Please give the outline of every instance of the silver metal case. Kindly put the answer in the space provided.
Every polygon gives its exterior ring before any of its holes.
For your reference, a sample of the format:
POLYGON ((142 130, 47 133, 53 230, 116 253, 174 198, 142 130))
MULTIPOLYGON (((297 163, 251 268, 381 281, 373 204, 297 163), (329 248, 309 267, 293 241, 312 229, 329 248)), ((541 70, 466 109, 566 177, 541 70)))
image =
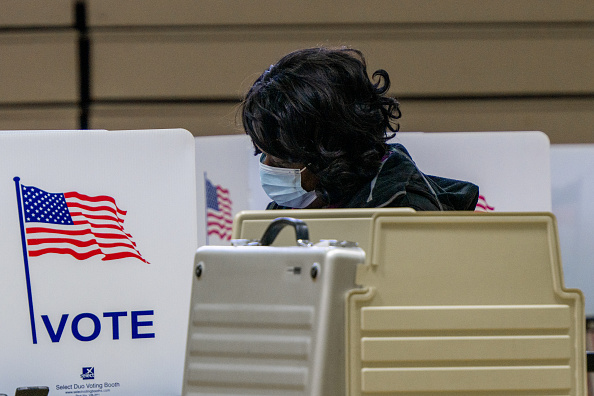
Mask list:
POLYGON ((329 246, 270 247, 264 246, 202 247, 196 252, 182 395, 302 395, 321 396, 345 394, 345 299, 347 291, 357 288, 355 278, 357 265, 364 263, 365 254, 361 248, 329 246))

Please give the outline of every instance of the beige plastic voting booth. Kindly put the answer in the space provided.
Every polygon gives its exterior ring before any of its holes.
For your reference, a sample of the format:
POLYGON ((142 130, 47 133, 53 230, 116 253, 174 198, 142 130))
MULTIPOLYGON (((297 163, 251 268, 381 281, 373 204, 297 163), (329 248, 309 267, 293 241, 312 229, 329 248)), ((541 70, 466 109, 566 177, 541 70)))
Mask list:
POLYGON ((194 139, 186 130, 88 131, 22 131, 0 132, 0 288, 0 394, 14 395, 17 387, 47 386, 50 396, 145 395, 179 395, 181 390, 193 256, 197 247, 194 139))
MULTIPOLYGON (((349 396, 386 394, 419 395, 586 395, 584 301, 581 292, 564 288, 555 218, 549 213, 419 213, 406 209, 335 210, 244 211, 235 218, 233 238, 258 239, 274 218, 286 216, 301 219, 310 227, 310 240, 329 239, 356 241, 366 254, 365 264, 358 265, 355 282, 359 286, 347 292, 343 299, 328 309, 345 311, 344 350, 335 351, 335 358, 345 360, 343 385, 335 385, 349 396)), ((226 385, 225 394, 269 394, 298 395, 307 394, 307 382, 283 384, 272 381, 245 390, 245 384, 226 385)), ((288 367, 303 366, 305 380, 315 378, 315 373, 307 372, 307 359, 318 359, 316 353, 296 361, 281 354, 272 359, 269 351, 267 364, 288 367)), ((281 232, 274 245, 295 245, 295 237, 291 229, 281 232)), ((245 367, 256 367, 261 356, 256 348, 244 363, 245 367)), ((214 349, 208 352, 210 357, 224 358, 226 351, 214 349)), ((267 312, 274 312, 276 306, 271 303, 267 312)), ((321 320, 316 326, 329 325, 321 320)), ((187 356, 192 354, 190 343, 187 356)), ((225 370, 223 362, 218 367, 225 370)))

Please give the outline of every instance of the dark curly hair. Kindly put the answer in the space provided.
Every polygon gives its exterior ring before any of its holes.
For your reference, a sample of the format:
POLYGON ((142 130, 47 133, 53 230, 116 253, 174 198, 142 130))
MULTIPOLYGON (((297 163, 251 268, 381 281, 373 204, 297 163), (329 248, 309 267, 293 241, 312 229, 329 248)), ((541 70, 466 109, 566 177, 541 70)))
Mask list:
POLYGON ((399 127, 396 121, 401 115, 398 102, 394 98, 386 96, 390 83, 388 73, 381 69, 373 73, 374 84, 369 78, 364 57, 360 51, 348 48, 329 48, 322 47, 299 50, 288 54, 267 70, 257 79, 246 95, 241 106, 243 127, 252 140, 257 154, 263 152, 288 162, 305 164, 318 178, 316 191, 328 204, 337 203, 349 198, 365 184, 375 177, 387 148, 386 141, 395 135, 399 127))

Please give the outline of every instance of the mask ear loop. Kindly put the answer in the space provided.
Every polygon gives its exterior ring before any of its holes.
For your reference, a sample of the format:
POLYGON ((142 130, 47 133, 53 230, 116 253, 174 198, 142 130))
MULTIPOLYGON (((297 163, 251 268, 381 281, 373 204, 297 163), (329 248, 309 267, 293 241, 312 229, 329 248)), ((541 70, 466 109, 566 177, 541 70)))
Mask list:
MULTIPOLYGON (((330 196, 328 192, 325 188, 316 188, 313 190, 317 193, 316 194, 321 200, 327 204, 331 203, 330 202, 330 196)), ((317 172, 312 171, 311 168, 312 164, 310 161, 301 171, 300 169, 300 173, 302 172, 307 168, 311 170, 309 171, 313 173, 311 174, 317 175, 317 172)))
POLYGON ((311 164, 312 163, 309 163, 306 165, 301 169, 299 171, 300 174, 306 170, 307 169, 308 169, 311 164))
MULTIPOLYGON (((264 165, 269 166, 271 165, 268 165, 264 164, 264 161, 266 157, 266 155, 263 151, 260 157, 259 162, 264 165)), ((309 163, 299 170, 298 168, 299 174, 300 174, 310 167, 311 163, 309 163)), ((271 166, 273 168, 288 169, 292 169, 290 168, 285 168, 281 167, 271 166)), ((295 169, 294 167, 293 169, 295 169)))
MULTIPOLYGON (((321 198, 323 202, 329 203, 329 196, 326 190, 324 189, 319 190, 321 189, 314 188, 314 190, 311 190, 315 192, 317 198, 321 198)), ((307 169, 309 169, 312 164, 310 161, 305 167, 300 170, 299 171, 300 174, 306 170, 307 169)), ((311 173, 315 175, 315 173, 314 172, 310 170, 311 173)))

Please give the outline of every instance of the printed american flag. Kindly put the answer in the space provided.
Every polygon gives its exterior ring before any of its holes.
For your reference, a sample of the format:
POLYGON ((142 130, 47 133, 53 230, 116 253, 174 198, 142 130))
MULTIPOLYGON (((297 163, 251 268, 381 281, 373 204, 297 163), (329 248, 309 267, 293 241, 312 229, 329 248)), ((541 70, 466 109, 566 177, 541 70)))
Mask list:
POLYGON ((205 175, 205 180, 207 216, 207 236, 214 234, 223 240, 231 240, 232 222, 232 203, 229 197, 229 190, 225 189, 218 185, 214 185, 205 175))
POLYGON ((486 199, 483 195, 479 195, 479 197, 475 210, 477 212, 491 212, 495 210, 495 207, 491 206, 487 203, 486 199))
POLYGON ((138 250, 132 236, 124 231, 123 224, 126 211, 120 209, 112 197, 103 195, 99 196, 88 196, 77 192, 55 193, 50 193, 35 187, 21 185, 23 205, 23 212, 28 253, 29 257, 35 257, 50 253, 70 255, 79 260, 84 260, 98 255, 103 260, 114 260, 129 257, 136 258, 148 264, 138 250))

